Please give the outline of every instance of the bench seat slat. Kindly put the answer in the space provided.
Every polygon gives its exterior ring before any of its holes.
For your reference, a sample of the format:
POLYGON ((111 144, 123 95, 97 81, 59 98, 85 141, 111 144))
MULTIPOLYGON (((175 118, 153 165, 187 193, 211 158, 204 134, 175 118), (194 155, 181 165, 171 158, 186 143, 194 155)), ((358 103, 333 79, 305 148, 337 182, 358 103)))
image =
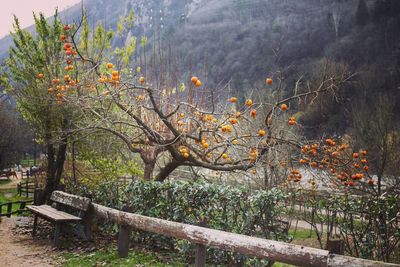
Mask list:
POLYGON ((62 211, 57 210, 47 205, 44 205, 40 206, 28 206, 28 209, 37 214, 47 218, 54 221, 78 221, 82 219, 78 217, 67 213, 62 211))
POLYGON ((70 214, 63 211, 58 210, 48 205, 44 205, 40 206, 43 212, 49 212, 47 213, 52 214, 61 218, 68 219, 72 217, 70 216, 77 217, 75 216, 70 214))
POLYGON ((51 196, 51 200, 55 202, 60 203, 67 206, 70 206, 76 209, 83 211, 87 211, 91 201, 89 198, 78 196, 70 194, 60 191, 54 191, 51 196))
POLYGON ((81 218, 53 208, 50 206, 46 205, 42 205, 40 206, 28 206, 27 208, 33 212, 50 220, 59 222, 64 221, 79 221, 83 220, 81 218))

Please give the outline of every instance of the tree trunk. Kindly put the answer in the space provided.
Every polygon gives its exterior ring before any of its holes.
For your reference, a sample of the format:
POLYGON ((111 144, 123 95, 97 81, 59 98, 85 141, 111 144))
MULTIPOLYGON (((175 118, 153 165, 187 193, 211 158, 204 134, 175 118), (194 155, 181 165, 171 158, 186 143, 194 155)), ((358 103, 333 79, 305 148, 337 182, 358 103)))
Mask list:
POLYGON ((152 160, 148 160, 144 161, 144 178, 146 181, 150 181, 152 178, 153 171, 156 163, 156 159, 152 160))
POLYGON ((47 146, 46 144, 47 156, 47 170, 46 185, 43 193, 38 201, 38 204, 42 204, 46 203, 47 197, 47 196, 50 192, 51 195, 51 188, 53 188, 55 172, 55 159, 54 161, 55 155, 55 150, 54 146, 51 142, 49 137, 48 135, 46 139, 47 146))
POLYGON ((269 187, 270 178, 268 173, 268 169, 265 165, 263 168, 264 172, 264 189, 268 189, 269 187))
POLYGON ((67 142, 68 140, 66 136, 64 136, 62 140, 58 150, 57 157, 55 165, 56 169, 55 177, 54 181, 55 181, 53 190, 56 190, 60 182, 64 167, 64 163, 66 158, 67 146, 67 142))
POLYGON ((76 168, 75 151, 75 146, 76 142, 74 141, 72 144, 72 152, 71 150, 72 156, 72 170, 73 182, 75 186, 77 184, 76 173, 76 168))
POLYGON ((166 165, 166 166, 161 169, 157 175, 155 179, 157 181, 164 181, 176 168, 180 166, 180 162, 176 161, 177 160, 173 160, 167 164, 166 165))
POLYGON ((47 177, 46 186, 44 190, 42 197, 39 202, 41 204, 48 202, 53 191, 57 189, 58 185, 59 185, 63 170, 65 160, 66 156, 67 144, 67 138, 65 135, 62 139, 62 143, 58 146, 58 150, 56 154, 54 146, 48 138, 47 145, 48 164, 47 173, 47 177))

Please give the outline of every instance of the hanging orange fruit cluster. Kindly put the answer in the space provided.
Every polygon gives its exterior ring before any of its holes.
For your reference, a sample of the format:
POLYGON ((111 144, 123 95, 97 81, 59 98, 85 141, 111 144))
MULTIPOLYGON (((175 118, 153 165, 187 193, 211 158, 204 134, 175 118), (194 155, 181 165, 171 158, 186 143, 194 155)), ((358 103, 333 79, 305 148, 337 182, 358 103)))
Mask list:
POLYGON ((296 124, 295 117, 294 118, 293 116, 289 118, 288 124, 291 126, 295 125, 296 124))
POLYGON ((200 87, 202 84, 199 78, 195 76, 194 75, 191 79, 191 81, 196 87, 200 87))
MULTIPOLYGON (((72 79, 69 74, 65 74, 63 80, 65 84, 60 84, 61 80, 58 78, 53 78, 51 82, 54 87, 49 87, 47 90, 49 94, 55 95, 57 105, 58 104, 62 104, 66 93, 67 93, 69 88, 76 86, 79 81, 75 79, 72 79)), ((68 72, 74 69, 74 67, 72 64, 74 60, 74 56, 78 54, 68 39, 68 35, 71 28, 69 24, 63 26, 64 33, 60 35, 60 41, 64 42, 62 48, 65 52, 65 56, 66 56, 65 60, 66 66, 65 64, 64 70, 68 72)), ((37 74, 38 78, 42 78, 45 76, 42 74, 37 74)))
POLYGON ((297 182, 301 181, 302 177, 302 176, 299 171, 300 170, 295 169, 294 168, 288 176, 287 179, 288 182, 294 181, 293 182, 297 183, 297 182))
MULTIPOLYGON (((361 153, 348 151, 350 146, 346 144, 339 144, 331 138, 327 138, 322 146, 316 143, 310 145, 306 145, 301 148, 301 152, 302 156, 300 160, 301 164, 309 166, 313 168, 318 168, 322 170, 327 170, 330 174, 335 176, 342 183, 347 186, 355 186, 361 180, 367 177, 369 168, 367 164, 368 162, 366 158, 367 152, 366 150, 361 150, 361 153)), ((370 185, 374 185, 374 179, 370 179, 366 182, 370 185)))

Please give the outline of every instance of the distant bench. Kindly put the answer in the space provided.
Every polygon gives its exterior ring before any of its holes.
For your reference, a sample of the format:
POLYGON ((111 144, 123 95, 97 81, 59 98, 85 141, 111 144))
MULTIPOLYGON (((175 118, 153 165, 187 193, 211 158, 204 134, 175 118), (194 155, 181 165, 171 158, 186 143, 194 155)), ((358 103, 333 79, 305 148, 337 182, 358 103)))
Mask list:
POLYGON ((83 234, 86 240, 91 240, 90 224, 88 211, 91 201, 89 198, 82 197, 65 193, 60 191, 54 191, 50 198, 54 203, 51 205, 30 206, 26 207, 34 214, 34 222, 32 235, 35 236, 37 227, 38 217, 40 217, 51 222, 55 225, 54 234, 53 245, 57 247, 59 244, 59 236, 64 225, 66 230, 68 228, 68 224, 74 223, 83 225, 83 234))

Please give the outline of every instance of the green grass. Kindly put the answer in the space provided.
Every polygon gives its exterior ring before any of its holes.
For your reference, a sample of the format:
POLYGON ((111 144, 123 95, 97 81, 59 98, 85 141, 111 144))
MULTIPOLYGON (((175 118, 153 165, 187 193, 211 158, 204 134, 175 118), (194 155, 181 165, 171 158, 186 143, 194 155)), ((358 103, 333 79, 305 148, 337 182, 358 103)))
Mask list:
POLYGON ((288 264, 277 262, 276 262, 271 266, 274 267, 294 267, 296 266, 288 264))
POLYGON ((26 160, 21 160, 20 165, 23 167, 30 167, 34 165, 34 160, 32 159, 24 159, 26 160))
MULTIPOLYGON (((12 202, 22 200, 30 200, 25 197, 21 196, 18 195, 17 192, 16 188, 12 188, 14 189, 0 189, 0 204, 8 202, 12 202)), ((20 205, 19 204, 17 205, 12 205, 12 211, 15 211, 19 209, 20 205)), ((3 206, 2 211, 3 213, 6 212, 7 207, 5 206, 3 206)))
POLYGON ((298 229, 295 231, 294 229, 290 229, 292 230, 289 230, 289 235, 293 236, 293 239, 296 240, 302 240, 310 238, 315 238, 317 237, 316 232, 305 229, 298 229))
POLYGON ((11 180, 0 180, 0 185, 5 185, 11 182, 11 180))
POLYGON ((130 252, 127 258, 119 258, 117 254, 116 249, 109 249, 100 250, 96 252, 90 253, 84 253, 80 254, 76 253, 66 253, 62 254, 62 266, 67 267, 82 267, 103 266, 124 267, 140 265, 152 267, 173 266, 184 266, 183 262, 180 262, 175 259, 176 257, 166 254, 157 253, 153 252, 148 252, 134 251, 130 252))

